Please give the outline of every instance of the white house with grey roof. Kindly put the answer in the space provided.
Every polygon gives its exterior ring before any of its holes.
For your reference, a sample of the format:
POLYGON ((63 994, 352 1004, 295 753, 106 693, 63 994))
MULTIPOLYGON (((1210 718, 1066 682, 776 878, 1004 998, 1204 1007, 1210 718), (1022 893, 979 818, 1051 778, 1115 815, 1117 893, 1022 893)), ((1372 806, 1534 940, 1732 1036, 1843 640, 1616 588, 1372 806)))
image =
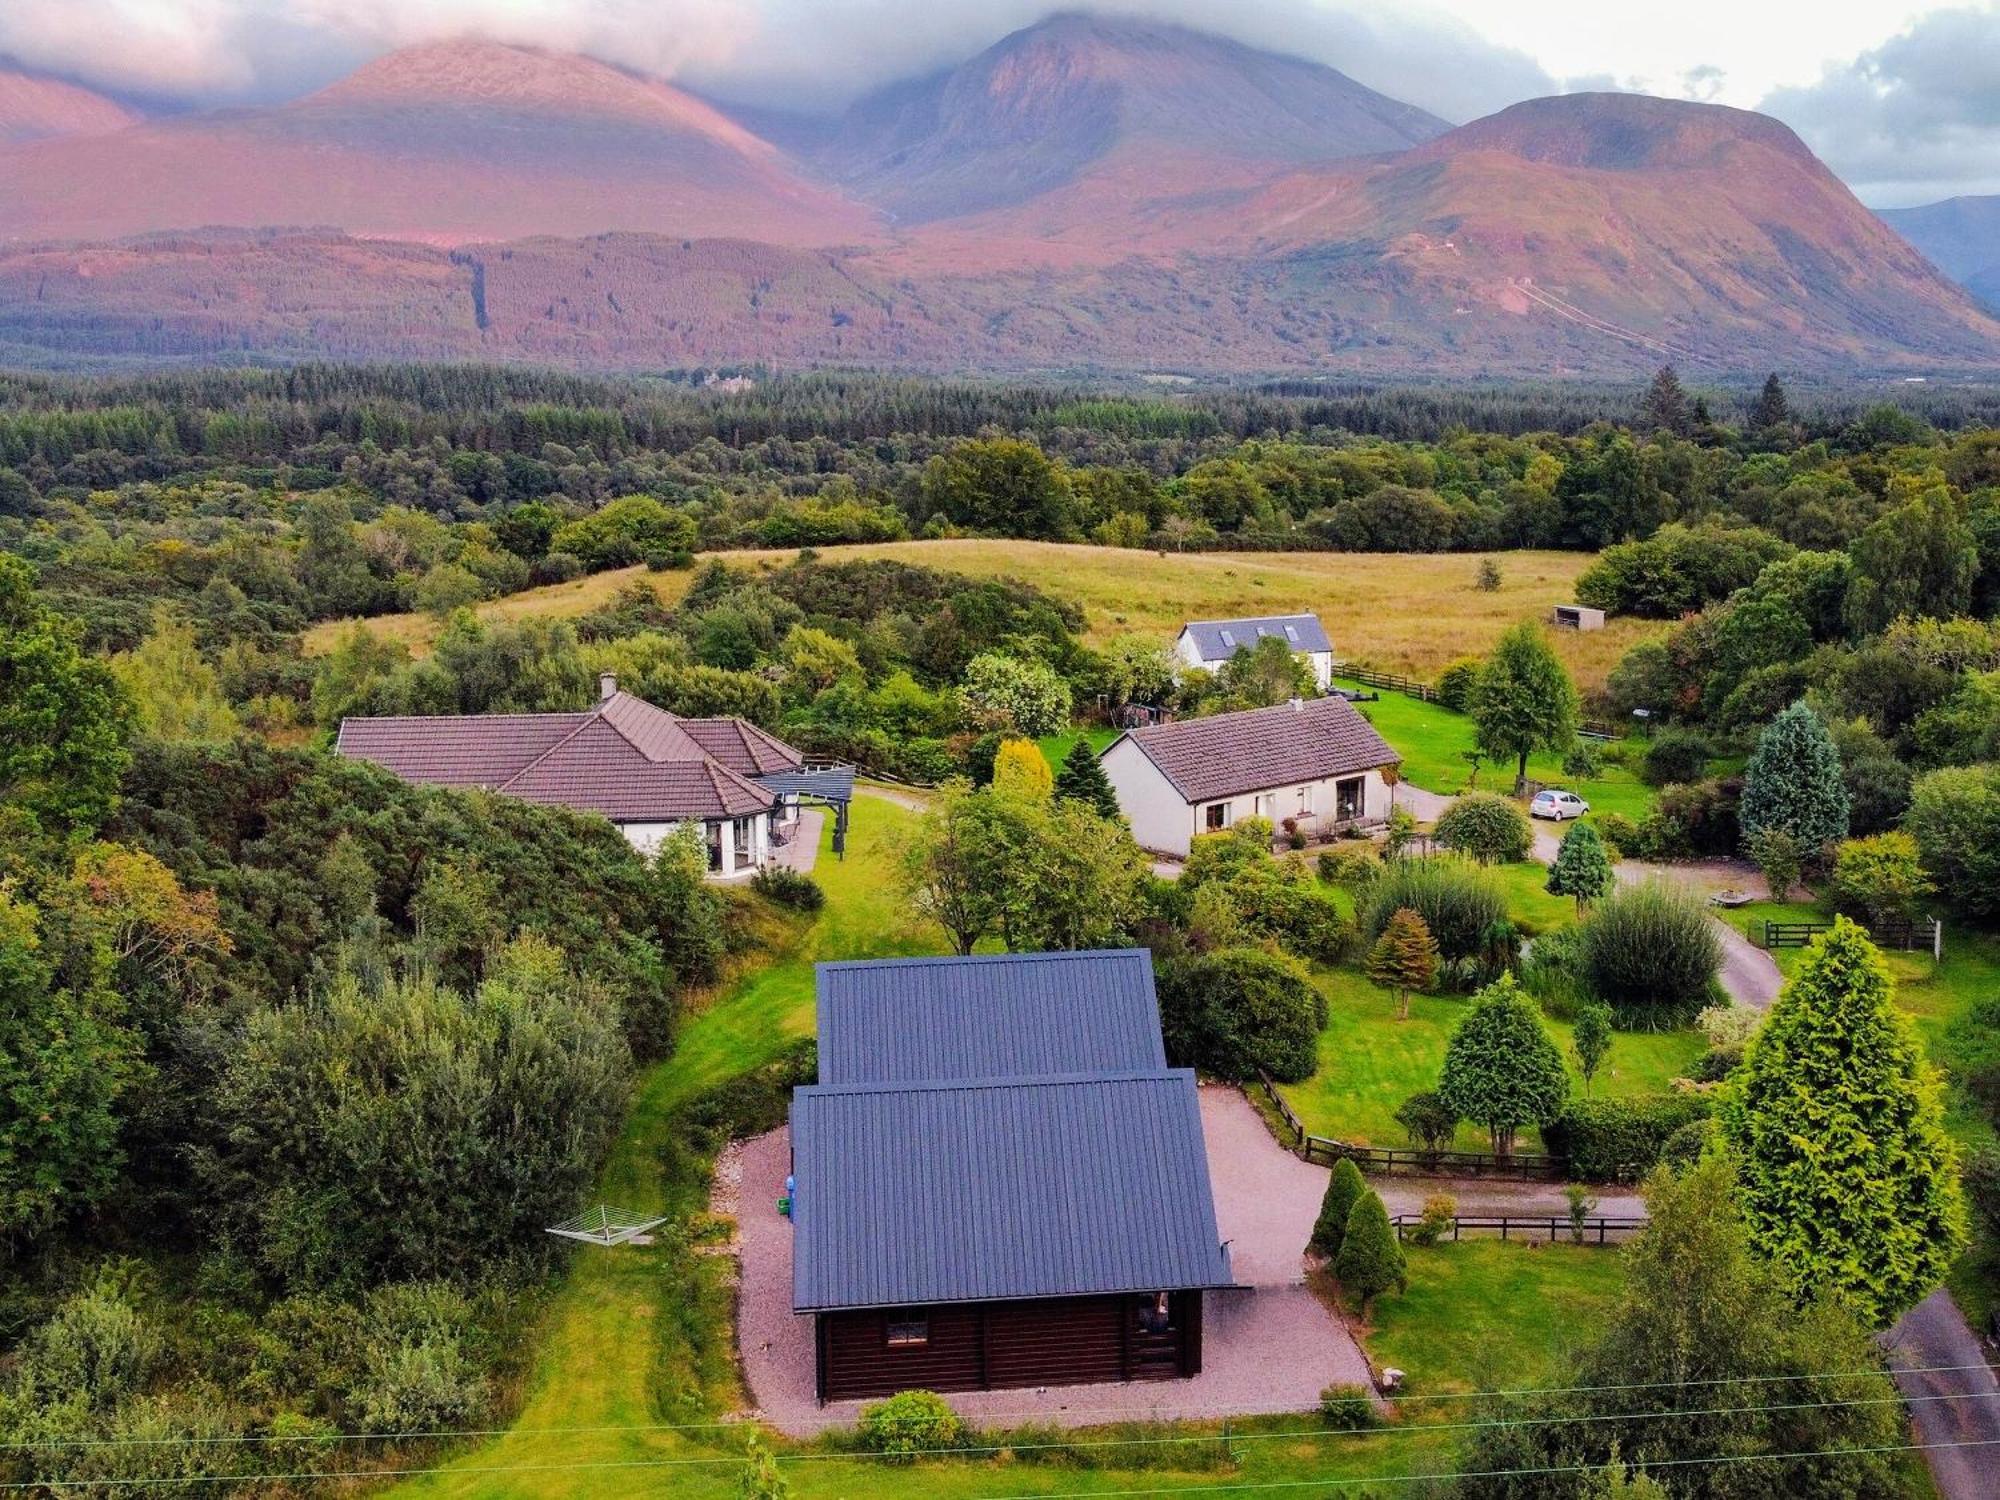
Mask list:
POLYGON ((1309 832, 1377 825, 1389 816, 1399 757, 1366 719, 1344 698, 1332 697, 1132 729, 1108 746, 1099 759, 1137 842, 1151 852, 1185 858, 1196 835, 1224 830, 1247 818, 1262 817, 1277 825, 1291 817, 1309 832))
POLYGON ((1175 654, 1184 665, 1218 672, 1237 650, 1254 648, 1259 640, 1268 636, 1283 640, 1295 654, 1308 657, 1319 692, 1326 693, 1331 683, 1333 664, 1333 647, 1317 615, 1307 613, 1280 616, 1187 622, 1175 642, 1175 654))

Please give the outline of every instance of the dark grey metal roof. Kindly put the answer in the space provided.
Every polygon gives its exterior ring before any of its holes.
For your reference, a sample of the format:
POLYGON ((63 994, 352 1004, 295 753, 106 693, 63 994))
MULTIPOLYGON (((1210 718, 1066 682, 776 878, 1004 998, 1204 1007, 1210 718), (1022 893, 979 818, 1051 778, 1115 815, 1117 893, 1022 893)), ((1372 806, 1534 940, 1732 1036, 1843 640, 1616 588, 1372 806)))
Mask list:
POLYGON ((1292 650, 1299 652, 1330 652, 1333 648, 1317 615, 1307 613, 1269 617, 1246 617, 1240 619, 1186 622, 1183 631, 1191 636, 1203 661, 1223 661, 1231 657, 1237 649, 1252 648, 1262 636, 1274 636, 1285 641, 1292 650))
POLYGON ((1179 1071, 974 1081, 930 1086, 809 1087, 795 1090, 792 1110, 795 1311, 1189 1289, 1232 1285, 1228 1249, 1219 1242, 1193 1073, 1179 1071))
POLYGON ((816 969, 820 1081, 830 1085, 917 1082, 1162 1069, 1166 1066, 1150 954, 1140 949, 825 963, 816 969))
POLYGON ((753 776, 756 783, 779 795, 803 795, 834 803, 852 801, 855 772, 853 766, 835 766, 803 767, 792 770, 767 773, 753 776))

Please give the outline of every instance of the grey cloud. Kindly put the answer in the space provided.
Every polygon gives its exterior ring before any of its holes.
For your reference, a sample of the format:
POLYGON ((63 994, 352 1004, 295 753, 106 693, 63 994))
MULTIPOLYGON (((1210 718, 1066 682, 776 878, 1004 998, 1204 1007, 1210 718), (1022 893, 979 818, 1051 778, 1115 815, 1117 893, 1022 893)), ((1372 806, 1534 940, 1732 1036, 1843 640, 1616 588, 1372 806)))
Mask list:
POLYGON ((104 87, 203 104, 277 100, 320 86, 383 50, 462 34, 581 52, 747 102, 796 108, 831 108, 872 87, 950 64, 1059 9, 1083 9, 1152 15, 1322 61, 1389 95, 1461 121, 1558 87, 1528 54, 1490 42, 1450 17, 1410 4, 1384 14, 1352 0, 957 0, 150 0, 141 8, 100 0, 5 0, 0 5, 0 53, 104 87))
POLYGON ((1813 85, 1776 91, 1759 107, 1789 123, 1864 200, 1877 207, 1904 206, 1959 194, 2000 192, 2000 8, 1940 10, 1919 20, 1904 32, 1845 65, 1827 69, 1813 85))

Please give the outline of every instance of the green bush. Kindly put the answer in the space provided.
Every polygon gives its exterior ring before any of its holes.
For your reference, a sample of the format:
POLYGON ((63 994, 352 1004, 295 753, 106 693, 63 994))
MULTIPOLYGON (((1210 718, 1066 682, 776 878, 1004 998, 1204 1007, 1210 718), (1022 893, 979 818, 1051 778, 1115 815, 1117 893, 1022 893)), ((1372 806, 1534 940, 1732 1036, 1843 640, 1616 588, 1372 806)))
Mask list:
POLYGON ((1229 948, 1175 959, 1160 966, 1158 990, 1166 1052, 1176 1066, 1191 1066, 1220 1079, 1239 1082, 1255 1080, 1259 1069, 1282 1081, 1302 1081, 1315 1071, 1318 1033, 1324 1025, 1325 1000, 1295 960, 1257 948, 1229 948))
POLYGON ((1579 926, 1557 927, 1536 937, 1524 956, 1519 973, 1522 986, 1538 1000, 1545 1014, 1556 1020, 1569 1021, 1593 999, 1584 970, 1582 931, 1579 926))
POLYGON ((1423 1151, 1433 1153, 1449 1148, 1461 1118, 1435 1090, 1424 1090, 1411 1095, 1397 1108, 1395 1118, 1404 1129, 1411 1146, 1423 1151))
POLYGON ((1349 843, 1322 851, 1317 857, 1316 866, 1318 877, 1326 883, 1352 888, 1365 886, 1382 872, 1383 863, 1373 843, 1349 843))
POLYGON ((1409 907, 1421 916, 1447 962, 1471 965, 1455 971, 1460 984, 1470 972, 1474 982, 1505 967, 1514 957, 1518 939, 1508 919, 1505 892, 1493 875, 1470 862, 1453 856, 1395 860, 1361 893, 1358 916, 1363 937, 1372 945, 1398 910, 1409 907))
POLYGON ((1627 815, 1613 812, 1595 814, 1594 821, 1601 838, 1609 845, 1614 858, 1635 857, 1642 852, 1643 841, 1639 825, 1627 815))
POLYGON ((1382 1425, 1382 1416, 1368 1387, 1352 1383, 1327 1385, 1319 1395, 1319 1415, 1330 1428, 1342 1431, 1353 1431, 1371 1429, 1382 1425))
POLYGON ((1670 1133, 1662 1144, 1659 1159, 1662 1164, 1676 1171, 1684 1170, 1700 1159, 1715 1134, 1716 1124, 1711 1115, 1687 1122, 1670 1133))
POLYGON ((1434 685, 1438 701, 1450 709, 1462 713, 1468 709, 1472 689, 1477 680, 1482 664, 1478 657, 1461 657, 1448 664, 1440 673, 1434 685))
POLYGON ((1570 1174, 1587 1182, 1639 1182, 1660 1160, 1668 1139, 1692 1121, 1704 1120, 1711 1114, 1712 1102, 1700 1093, 1666 1093, 1630 1099, 1572 1099, 1562 1114, 1543 1128, 1543 1140, 1551 1152, 1568 1158, 1570 1174))
POLYGON ((786 1123, 793 1088, 817 1082, 817 1041, 810 1037, 795 1040, 779 1056, 760 1067, 728 1079, 699 1093, 682 1105, 677 1114, 678 1134, 711 1151, 734 1139, 758 1135, 786 1123))
POLYGON ((1484 863, 1507 863, 1525 859, 1532 845, 1532 830, 1527 817, 1519 805, 1510 798, 1487 792, 1472 792, 1460 797, 1434 825, 1434 839, 1446 848, 1484 863))
POLYGON ((1581 925, 1581 974, 1591 994, 1613 1007, 1622 1026, 1646 1029, 1670 1029, 1687 1023, 1711 1000, 1723 952, 1707 907, 1698 892, 1669 882, 1652 880, 1614 890, 1581 925))
POLYGON ((968 1433, 965 1423, 940 1395, 926 1390, 908 1390, 863 1408, 856 1427, 863 1448, 906 1463, 918 1455, 964 1446, 968 1433))
POLYGON ((781 905, 805 912, 816 912, 824 906, 825 896, 821 887, 810 875, 787 866, 772 864, 761 867, 752 878, 751 885, 759 894, 781 905))
POLYGON ((1354 1204, 1368 1192, 1365 1181, 1353 1160, 1343 1155, 1335 1164, 1323 1194, 1322 1203, 1309 1240, 1308 1248, 1310 1252, 1330 1261, 1338 1254, 1354 1204))
POLYGON ((1696 782, 1705 778, 1709 762, 1714 757, 1714 749, 1707 737, 1693 729, 1670 726, 1660 731, 1648 744, 1642 763, 1642 779, 1655 787, 1696 782))
POLYGON ((1369 1190, 1353 1205, 1333 1270, 1344 1291, 1356 1300, 1364 1313, 1375 1298, 1390 1289, 1401 1290, 1406 1284, 1406 1264, 1381 1196, 1369 1190))
POLYGON ((1843 841, 1837 848, 1828 891, 1834 910, 1872 925, 1917 918, 1926 898, 1936 890, 1924 872, 1917 840, 1908 833, 1891 832, 1843 841))
POLYGON ((1669 859, 1693 856, 1727 857, 1735 854, 1741 842, 1738 813, 1743 787, 1742 778, 1732 776, 1664 787, 1639 832, 1637 846, 1624 852, 1652 859, 1669 859))
POLYGON ((1435 1193, 1426 1197, 1417 1223, 1406 1230, 1406 1236, 1410 1243, 1427 1248, 1437 1245, 1452 1228, 1457 1214, 1457 1201, 1450 1193, 1435 1193))
POLYGON ((2000 915, 2000 765, 1946 768, 1928 773, 1916 780, 1903 826, 1917 841, 1925 871, 1944 898, 1971 916, 1984 919, 2000 915))

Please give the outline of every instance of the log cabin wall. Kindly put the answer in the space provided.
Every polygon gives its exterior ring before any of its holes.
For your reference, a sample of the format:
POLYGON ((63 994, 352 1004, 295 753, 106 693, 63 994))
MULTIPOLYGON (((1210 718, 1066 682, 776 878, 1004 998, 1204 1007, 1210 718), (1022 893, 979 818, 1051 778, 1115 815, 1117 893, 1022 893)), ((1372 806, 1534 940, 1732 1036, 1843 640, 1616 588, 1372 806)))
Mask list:
POLYGON ((1141 1315, 1152 1299, 1130 1295, 950 1305, 936 1307, 864 1309, 819 1314, 816 1319, 817 1380, 821 1401, 886 1396, 905 1389, 949 1391, 1182 1378, 1201 1370, 1202 1295, 1199 1291, 1170 1293, 1168 1327, 1148 1330, 1141 1315))

